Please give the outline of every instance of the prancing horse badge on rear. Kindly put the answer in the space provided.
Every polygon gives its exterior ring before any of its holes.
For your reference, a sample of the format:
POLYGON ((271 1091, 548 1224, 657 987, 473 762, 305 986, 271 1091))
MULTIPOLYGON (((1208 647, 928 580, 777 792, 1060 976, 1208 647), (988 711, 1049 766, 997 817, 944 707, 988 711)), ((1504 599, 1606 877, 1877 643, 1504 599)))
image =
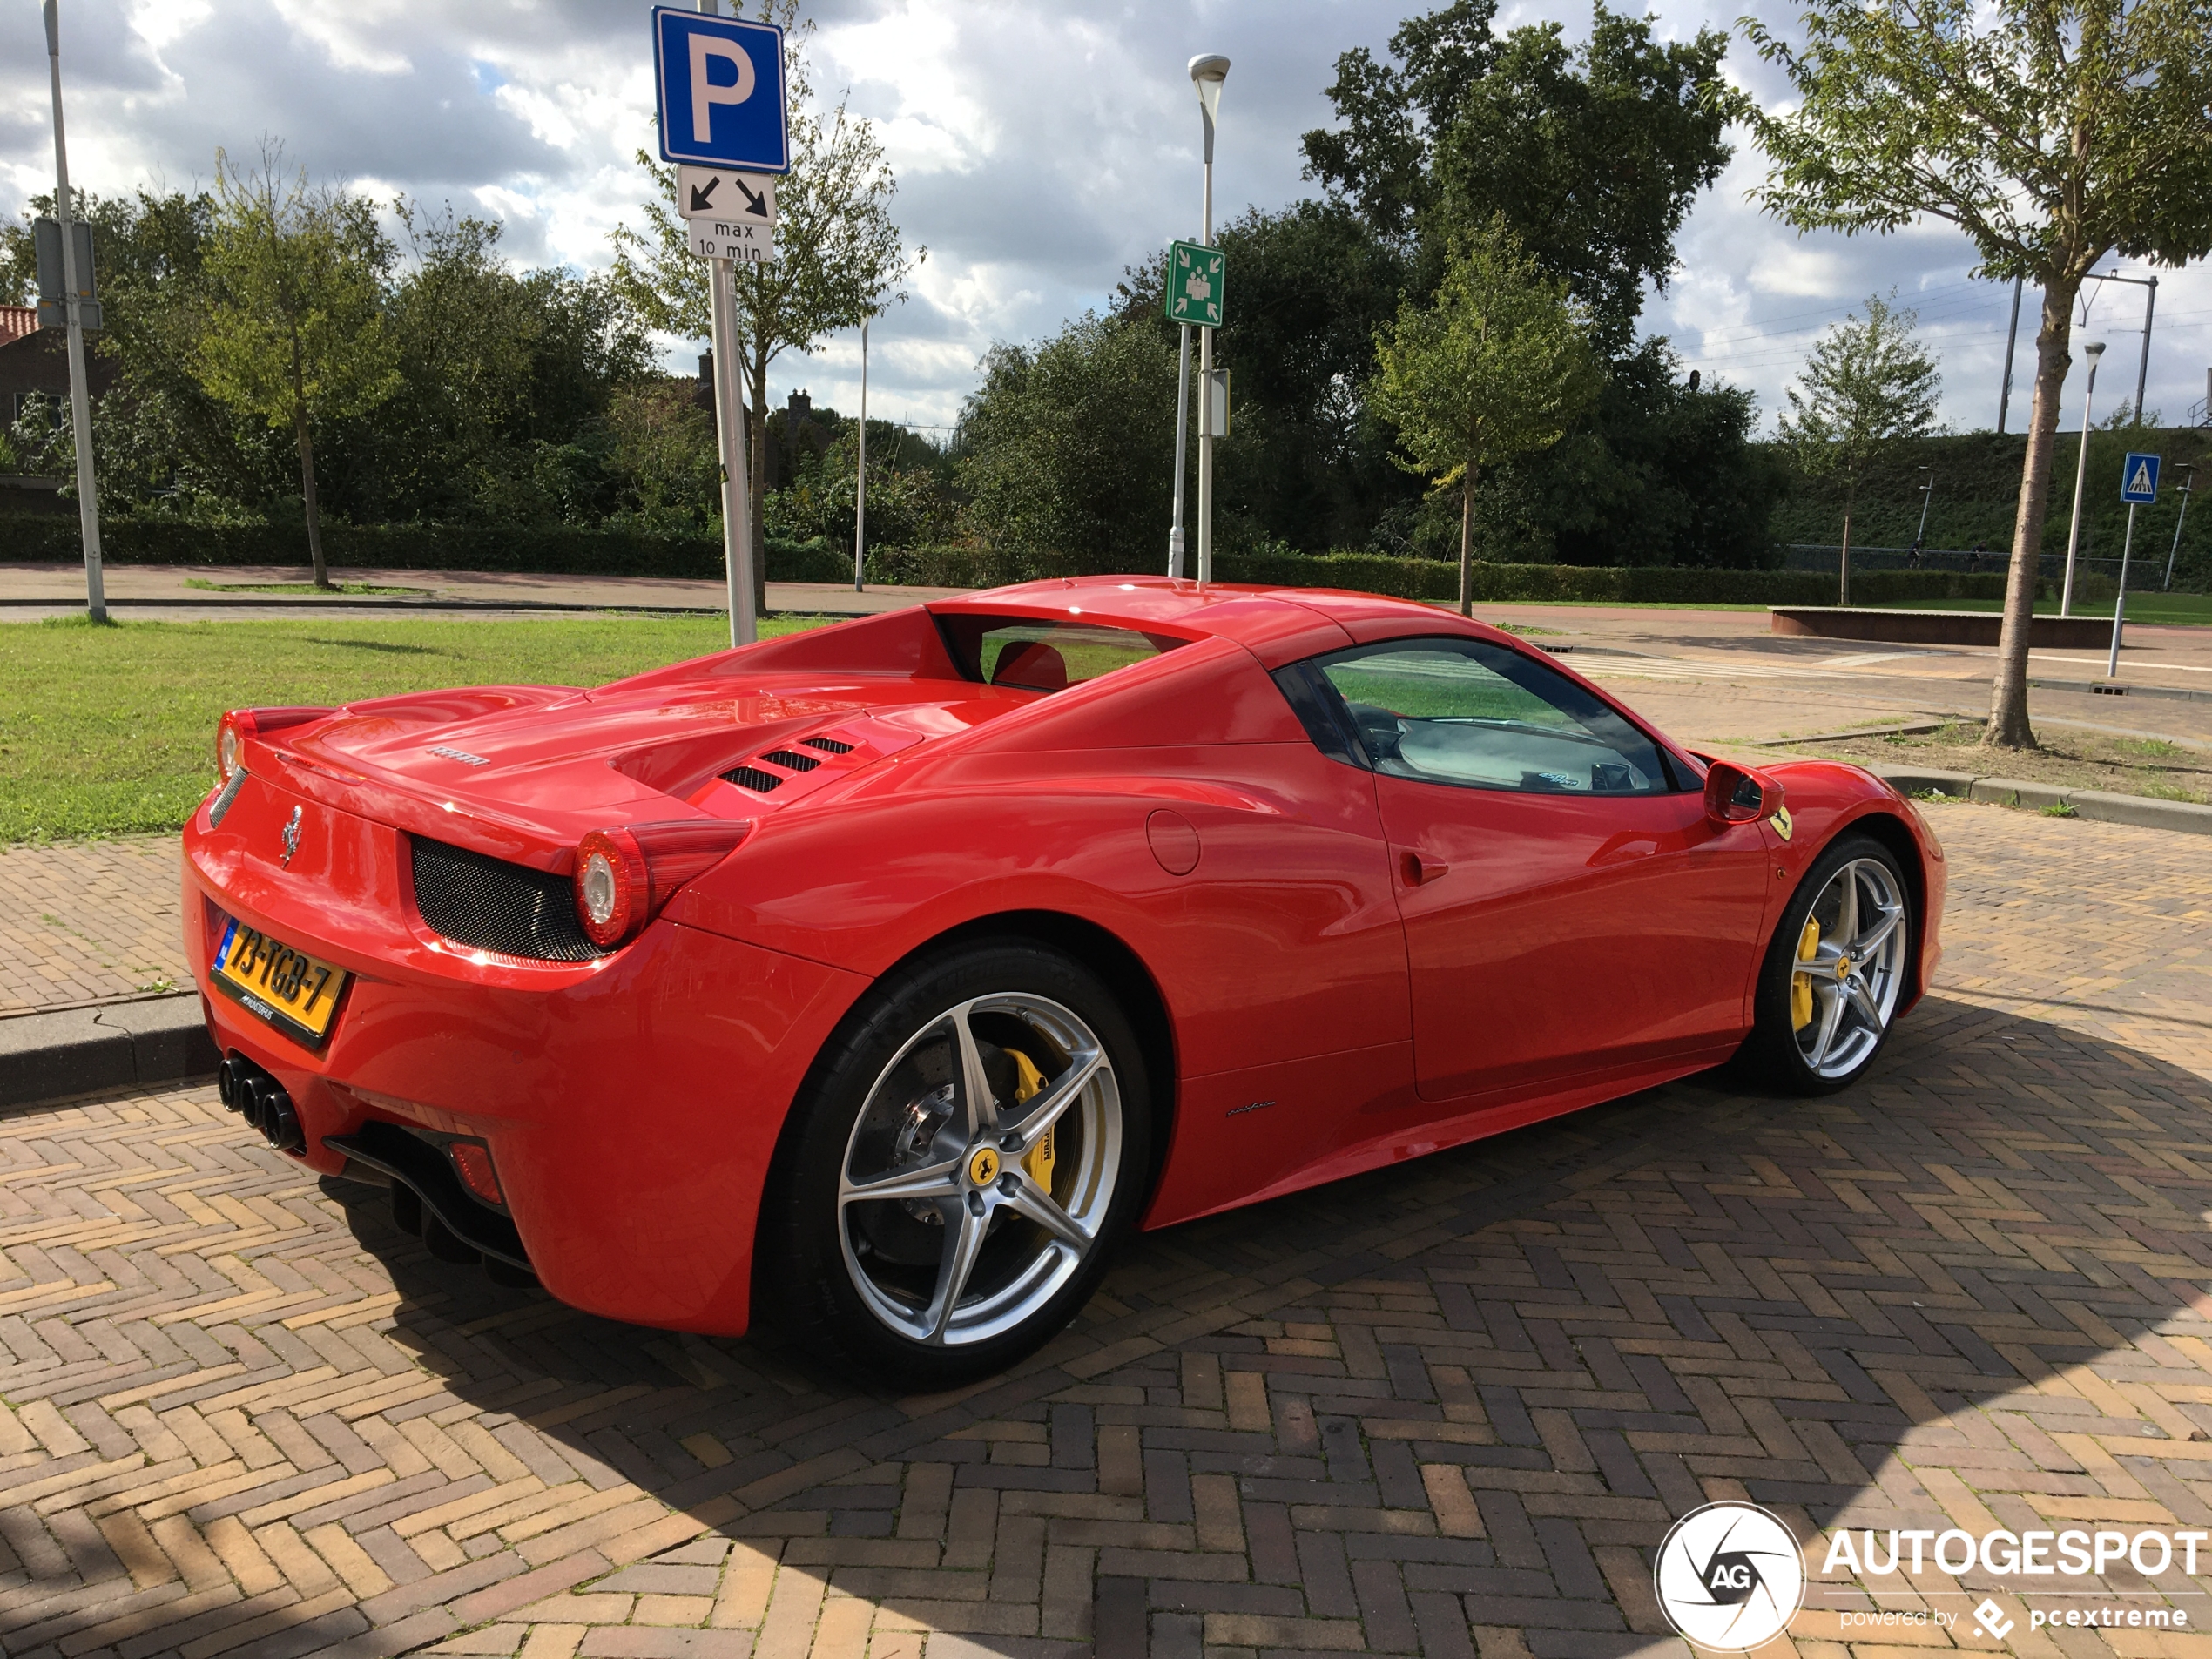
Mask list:
POLYGON ((287 867, 299 849, 303 813, 303 807, 295 806, 281 831, 283 853, 280 863, 287 867))

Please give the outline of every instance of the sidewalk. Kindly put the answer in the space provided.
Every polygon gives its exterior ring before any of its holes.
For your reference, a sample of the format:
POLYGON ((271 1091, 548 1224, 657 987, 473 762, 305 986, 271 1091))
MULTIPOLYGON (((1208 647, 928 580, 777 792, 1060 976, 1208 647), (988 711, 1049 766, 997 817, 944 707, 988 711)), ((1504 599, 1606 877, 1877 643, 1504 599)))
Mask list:
MULTIPOLYGON (((348 610, 454 607, 516 609, 636 609, 724 611, 727 590, 720 581, 612 576, 568 577, 513 573, 346 568, 332 573, 337 582, 406 590, 388 596, 294 594, 212 590, 189 585, 194 580, 234 589, 308 583, 312 573, 300 566, 204 567, 111 564, 104 571, 105 593, 111 608, 130 614, 136 606, 165 617, 241 610, 263 613, 276 609, 315 613, 340 606, 348 610)), ((935 588, 873 587, 857 594, 848 583, 770 583, 766 590, 771 612, 841 615, 874 614, 963 590, 935 588)), ((0 563, 0 621, 81 609, 84 601, 84 575, 80 564, 0 563)))

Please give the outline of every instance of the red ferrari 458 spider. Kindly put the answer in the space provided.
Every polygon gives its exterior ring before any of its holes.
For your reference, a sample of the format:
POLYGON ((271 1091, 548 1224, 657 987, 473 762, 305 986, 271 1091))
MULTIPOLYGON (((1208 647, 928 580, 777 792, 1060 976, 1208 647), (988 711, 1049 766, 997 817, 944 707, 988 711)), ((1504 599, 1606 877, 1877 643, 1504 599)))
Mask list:
POLYGON ((1615 1097, 1738 1056, 1780 1090, 1832 1090, 1861 1076, 1932 974, 1945 876, 1940 847, 1908 801, 1861 769, 1810 760, 1753 772, 1684 750, 1541 651, 1427 606, 1366 596, 1104 578, 1029 583, 790 635, 602 687, 496 686, 226 715, 217 734, 220 781, 185 830, 187 948, 223 1062, 222 1096, 276 1147, 322 1174, 379 1183, 433 1252, 630 1322, 734 1335, 762 1308, 826 1357, 913 1388, 1003 1366, 1060 1329, 1092 1291, 1120 1237, 1280 1194, 1615 1097))

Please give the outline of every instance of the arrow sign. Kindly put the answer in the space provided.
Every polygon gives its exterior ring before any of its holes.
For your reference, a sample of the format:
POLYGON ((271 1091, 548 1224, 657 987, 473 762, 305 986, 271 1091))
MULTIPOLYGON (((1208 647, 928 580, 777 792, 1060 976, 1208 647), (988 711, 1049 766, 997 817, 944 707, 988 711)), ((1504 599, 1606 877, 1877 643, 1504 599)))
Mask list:
POLYGON ((775 179, 769 175, 682 165, 677 169, 676 196, 679 215, 687 219, 738 220, 772 228, 776 223, 775 179))
POLYGON ((2123 469, 2123 484, 2121 498, 2124 503, 2151 504, 2156 498, 2161 457, 2156 455, 2131 452, 2127 455, 2123 469))

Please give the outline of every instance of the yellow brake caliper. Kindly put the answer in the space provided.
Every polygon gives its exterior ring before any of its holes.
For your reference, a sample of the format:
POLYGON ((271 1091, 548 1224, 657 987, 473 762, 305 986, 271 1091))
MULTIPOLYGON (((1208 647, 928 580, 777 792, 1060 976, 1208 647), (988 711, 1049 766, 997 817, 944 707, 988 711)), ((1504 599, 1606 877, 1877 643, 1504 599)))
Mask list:
MULTIPOLYGON (((1022 1167, 1044 1191, 1051 1192, 1055 1157, 1055 1125, 1049 1127, 1022 1161, 1022 1167)), ((1019 1106, 1042 1091, 1046 1081, 1033 1062, 1018 1049, 1008 1050, 1016 1067, 1017 1076, 1014 1103, 1019 1106)))
MULTIPOLYGON (((1810 968, 1802 966, 1793 972, 1791 990, 1791 1008, 1793 1029, 1802 1030, 1812 1021, 1815 1009, 1810 968)), ((1797 953, 1799 964, 1811 964, 1816 960, 1822 932, 1817 921, 1809 918, 1801 934, 1797 953)))

